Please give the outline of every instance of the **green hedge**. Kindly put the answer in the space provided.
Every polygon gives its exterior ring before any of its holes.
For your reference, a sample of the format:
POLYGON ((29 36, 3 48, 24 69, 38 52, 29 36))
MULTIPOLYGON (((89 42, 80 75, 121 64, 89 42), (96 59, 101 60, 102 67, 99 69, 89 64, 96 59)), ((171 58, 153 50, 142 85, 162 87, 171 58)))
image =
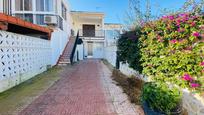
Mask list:
POLYGON ((141 61, 140 63, 141 54, 139 48, 139 43, 138 45, 139 41, 138 38, 141 37, 141 28, 137 28, 137 29, 133 31, 129 31, 123 34, 118 41, 118 54, 117 52, 118 57, 121 62, 126 63, 126 62, 129 63, 130 67, 138 71, 142 72, 141 61))
MULTIPOLYGON (((141 65, 142 69, 140 67, 141 72, 146 75, 156 80, 174 83, 184 88, 188 88, 194 90, 203 91, 204 77, 204 16, 197 16, 184 13, 186 14, 181 14, 162 17, 161 19, 147 23, 140 29, 141 33, 136 41, 130 37, 126 38, 128 37, 121 36, 118 47, 119 51, 118 52, 120 58, 123 62, 127 61, 130 65, 130 66, 136 70, 138 70, 137 66, 141 65)), ((138 32, 138 29, 135 31, 138 32)))

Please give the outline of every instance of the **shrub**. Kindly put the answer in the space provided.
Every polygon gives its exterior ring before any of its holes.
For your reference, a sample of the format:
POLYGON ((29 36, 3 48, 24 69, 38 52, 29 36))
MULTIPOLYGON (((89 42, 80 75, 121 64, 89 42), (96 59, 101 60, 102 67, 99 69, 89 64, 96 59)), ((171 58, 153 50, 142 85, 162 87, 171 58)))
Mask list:
POLYGON ((179 15, 165 16, 160 19, 146 24, 142 29, 143 34, 141 36, 139 40, 141 57, 141 61, 143 69, 143 73, 151 77, 155 80, 174 83, 184 88, 188 88, 194 90, 203 91, 204 75, 204 24, 204 16, 196 16, 188 14, 177 14, 179 15))
POLYGON ((182 95, 181 94, 177 88, 169 88, 166 84, 150 83, 146 83, 143 88, 142 96, 142 100, 144 104, 145 102, 146 106, 148 106, 153 110, 156 112, 160 113, 171 114, 171 112, 176 112, 181 111, 181 99, 182 95))
POLYGON ((150 22, 146 24, 141 28, 136 28, 135 31, 126 32, 126 33, 122 35, 118 42, 118 56, 120 61, 129 63, 130 67, 156 80, 166 82, 170 82, 178 85, 184 88, 188 88, 192 90, 200 91, 204 91, 204 15, 196 16, 191 14, 183 13, 185 14, 180 14, 168 16, 165 16, 158 20, 150 22))
POLYGON ((120 61, 124 63, 128 63, 130 67, 140 72, 142 72, 142 69, 140 61, 141 56, 139 50, 139 44, 138 44, 141 33, 141 28, 137 28, 136 30, 127 32, 121 35, 120 39, 118 41, 118 46, 117 44, 118 50, 117 54, 120 61))

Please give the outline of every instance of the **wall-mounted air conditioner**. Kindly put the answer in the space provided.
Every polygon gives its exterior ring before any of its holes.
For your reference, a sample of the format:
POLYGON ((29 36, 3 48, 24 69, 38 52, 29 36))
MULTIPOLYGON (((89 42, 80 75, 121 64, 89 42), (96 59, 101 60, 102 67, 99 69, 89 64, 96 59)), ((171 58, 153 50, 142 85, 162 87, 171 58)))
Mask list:
POLYGON ((52 24, 56 25, 57 23, 57 16, 44 16, 44 23, 47 24, 52 24))

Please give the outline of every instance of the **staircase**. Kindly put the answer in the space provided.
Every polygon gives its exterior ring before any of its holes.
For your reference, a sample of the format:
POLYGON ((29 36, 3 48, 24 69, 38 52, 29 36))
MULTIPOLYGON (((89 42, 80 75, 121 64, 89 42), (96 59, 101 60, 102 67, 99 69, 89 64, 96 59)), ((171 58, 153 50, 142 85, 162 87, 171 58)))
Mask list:
POLYGON ((77 37, 75 36, 71 36, 73 37, 70 37, 69 41, 66 46, 64 50, 62 55, 60 57, 58 61, 58 65, 67 65, 72 63, 72 60, 73 56, 71 56, 75 54, 73 54, 73 50, 75 50, 76 46, 75 47, 76 43, 75 44, 77 37))

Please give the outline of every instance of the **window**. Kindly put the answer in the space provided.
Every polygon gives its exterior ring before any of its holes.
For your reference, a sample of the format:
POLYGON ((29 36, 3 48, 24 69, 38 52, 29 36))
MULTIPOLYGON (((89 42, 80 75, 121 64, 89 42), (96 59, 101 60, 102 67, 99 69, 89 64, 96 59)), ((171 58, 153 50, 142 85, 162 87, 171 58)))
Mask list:
POLYGON ((15 14, 15 16, 29 22, 33 23, 33 14, 15 14))
POLYGON ((27 11, 32 11, 32 0, 24 0, 24 10, 27 11))
POLYGON ((36 0, 36 10, 39 11, 44 11, 44 0, 36 0))
POLYGON ((15 7, 16 11, 25 11, 23 10, 28 11, 32 11, 32 0, 15 0, 15 7))
POLYGON ((53 0, 45 0, 45 11, 53 11, 53 0))
POLYGON ((6 14, 10 15, 11 13, 11 1, 9 0, 3 0, 3 12, 6 14))
POLYGON ((23 11, 23 0, 15 0, 15 7, 16 11, 23 11))
POLYGON ((62 4, 62 16, 66 21, 67 17, 67 10, 64 4, 62 4))
POLYGON ((53 7, 54 9, 53 4, 53 0, 36 0, 36 10, 39 11, 53 11, 53 7))
POLYGON ((38 15, 40 14, 36 15, 36 24, 41 25, 45 25, 44 20, 44 15, 38 15))
POLYGON ((24 15, 22 14, 15 14, 15 16, 21 19, 24 19, 24 15))
POLYGON ((62 31, 63 29, 63 20, 59 15, 58 22, 58 26, 62 31))
POLYGON ((29 22, 33 23, 33 15, 31 14, 24 14, 24 20, 29 22))

